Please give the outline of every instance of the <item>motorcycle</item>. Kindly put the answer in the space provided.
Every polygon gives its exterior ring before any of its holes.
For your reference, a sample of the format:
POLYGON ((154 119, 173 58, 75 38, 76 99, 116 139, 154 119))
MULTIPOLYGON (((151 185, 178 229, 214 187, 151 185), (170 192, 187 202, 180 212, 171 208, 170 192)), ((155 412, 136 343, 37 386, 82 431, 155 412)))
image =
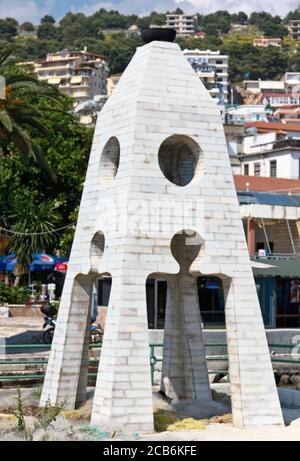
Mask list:
POLYGON ((45 317, 44 320, 43 329, 47 328, 43 334, 43 340, 44 344, 51 344, 53 340, 54 333, 56 325, 56 319, 49 316, 47 317, 45 317), (49 327, 49 328, 46 327, 50 326, 49 327))
MULTIPOLYGON (((42 307, 41 310, 46 315, 44 319, 43 329, 47 328, 43 334, 43 340, 44 344, 51 344, 53 340, 54 333, 56 325, 56 316, 57 312, 54 306, 50 304, 42 307)), ((90 327, 90 344, 99 344, 102 342, 103 332, 99 325, 92 324, 90 327)))

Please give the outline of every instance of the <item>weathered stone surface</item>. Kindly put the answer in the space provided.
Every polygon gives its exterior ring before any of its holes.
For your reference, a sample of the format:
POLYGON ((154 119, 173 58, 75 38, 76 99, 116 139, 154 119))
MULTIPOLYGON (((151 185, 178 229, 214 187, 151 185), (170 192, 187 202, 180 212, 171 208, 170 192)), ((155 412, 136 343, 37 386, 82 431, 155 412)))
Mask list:
POLYGON ((100 274, 112 274, 112 285, 91 422, 102 427, 126 427, 132 430, 149 431, 153 430, 153 409, 150 376, 145 283, 149 276, 166 278, 168 285, 166 323, 164 342, 163 386, 175 398, 210 399, 210 395, 197 299, 196 279, 199 274, 216 275, 222 279, 225 293, 227 333, 233 417, 236 426, 281 425, 282 419, 258 299, 251 269, 219 110, 175 43, 153 42, 138 49, 112 96, 99 114, 80 209, 74 241, 41 401, 43 405, 49 396, 53 403, 64 399, 70 409, 83 398, 86 385, 87 331, 89 306, 94 280, 100 274))

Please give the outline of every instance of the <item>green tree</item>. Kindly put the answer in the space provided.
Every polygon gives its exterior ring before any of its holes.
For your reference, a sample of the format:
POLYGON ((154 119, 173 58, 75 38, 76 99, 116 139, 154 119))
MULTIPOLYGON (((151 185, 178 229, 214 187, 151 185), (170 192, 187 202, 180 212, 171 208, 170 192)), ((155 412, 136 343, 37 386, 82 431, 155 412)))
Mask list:
POLYGON ((241 44, 237 43, 231 43, 228 45, 221 47, 222 52, 229 55, 229 77, 232 82, 237 82, 242 81, 245 77, 245 75, 249 75, 251 79, 272 79, 280 78, 287 69, 288 59, 287 54, 282 53, 280 49, 274 47, 262 48, 258 48, 248 43, 241 44))
POLYGON ((288 13, 285 19, 285 23, 286 22, 290 20, 299 20, 300 18, 300 10, 298 7, 297 9, 288 13))
POLYGON ((40 23, 41 21, 41 24, 49 23, 51 24, 55 24, 56 21, 55 20, 51 15, 46 15, 41 19, 40 23))
POLYGON ((7 18, 5 19, 0 19, 0 40, 10 40, 14 38, 17 34, 17 32, 18 22, 11 18, 7 18))
POLYGON ((288 34, 288 30, 282 23, 280 16, 273 16, 266 12, 253 12, 249 18, 249 24, 256 25, 263 34, 270 37, 279 37, 281 38, 288 34))
POLYGON ((27 194, 21 196, 17 196, 11 208, 10 218, 16 222, 12 227, 13 234, 9 246, 9 251, 16 253, 17 264, 14 272, 16 276, 15 285, 19 285, 20 276, 27 271, 28 266, 32 261, 34 252, 45 252, 52 248, 57 240, 57 236, 54 231, 56 222, 58 217, 55 211, 54 204, 50 201, 38 203, 33 200, 31 195, 27 194))
POLYGON ((46 22, 37 27, 37 36, 39 40, 52 40, 57 39, 59 38, 58 29, 50 22, 46 22))
MULTIPOLYGON (((55 184, 45 170, 35 163, 30 163, 29 166, 25 166, 20 156, 12 153, 2 159, 2 166, 0 180, 0 226, 10 230, 16 223, 10 213, 13 204, 21 196, 29 196, 34 203, 41 203, 49 201, 55 205, 55 210, 58 217, 56 227, 61 227, 76 221, 74 211, 78 208, 82 191, 92 140, 93 130, 80 124, 77 118, 71 112, 72 102, 70 98, 64 98, 64 107, 62 111, 53 110, 50 101, 39 99, 39 107, 43 108, 44 124, 50 135, 51 141, 44 137, 35 129, 30 130, 30 136, 43 152, 48 163, 57 175, 55 184)), ((65 256, 69 254, 73 231, 71 227, 59 232, 58 236, 65 256)), ((49 248, 50 253, 54 248, 49 248)))
POLYGON ((231 17, 228 11, 224 10, 222 10, 206 15, 198 16, 199 24, 200 28, 208 34, 211 35, 215 35, 219 33, 226 34, 230 29, 231 21, 231 17))
POLYGON ((243 12, 238 12, 240 13, 235 13, 231 15, 231 19, 233 23, 240 24, 247 24, 248 20, 248 18, 247 14, 243 12))
POLYGON ((46 161, 42 151, 37 143, 36 144, 30 135, 30 130, 34 129, 40 133, 49 140, 49 133, 44 124, 44 113, 34 103, 34 99, 41 97, 51 101, 53 108, 61 108, 61 95, 55 88, 40 82, 34 77, 23 72, 18 67, 10 65, 8 61, 13 52, 14 48, 6 48, 0 55, 0 74, 5 80, 5 93, 0 100, 0 157, 4 155, 9 155, 12 147, 17 150, 26 165, 32 159, 45 168, 54 180, 54 174, 46 161), (32 103, 28 101, 32 98, 32 103))
POLYGON ((34 27, 34 26, 31 22, 27 21, 23 23, 20 26, 20 30, 23 31, 27 32, 31 32, 35 30, 34 27))

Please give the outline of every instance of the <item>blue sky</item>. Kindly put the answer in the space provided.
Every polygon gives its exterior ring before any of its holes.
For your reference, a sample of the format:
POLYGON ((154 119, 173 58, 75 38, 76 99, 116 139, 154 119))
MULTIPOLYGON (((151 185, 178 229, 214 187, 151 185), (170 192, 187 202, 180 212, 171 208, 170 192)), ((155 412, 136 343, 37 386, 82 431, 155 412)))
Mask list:
POLYGON ((105 1, 89 0, 0 0, 0 18, 15 17, 19 22, 28 21, 38 23, 41 17, 46 14, 51 14, 58 20, 68 11, 76 12, 83 11, 86 15, 90 15, 102 7, 108 9, 116 9, 123 13, 134 13, 140 15, 144 15, 154 10, 161 11, 171 10, 179 6, 186 12, 192 12, 196 11, 206 13, 221 9, 226 9, 232 12, 243 11, 247 12, 264 10, 284 16, 287 12, 296 8, 299 4, 299 0, 264 0, 262 3, 261 0, 153 0, 109 0, 105 1))

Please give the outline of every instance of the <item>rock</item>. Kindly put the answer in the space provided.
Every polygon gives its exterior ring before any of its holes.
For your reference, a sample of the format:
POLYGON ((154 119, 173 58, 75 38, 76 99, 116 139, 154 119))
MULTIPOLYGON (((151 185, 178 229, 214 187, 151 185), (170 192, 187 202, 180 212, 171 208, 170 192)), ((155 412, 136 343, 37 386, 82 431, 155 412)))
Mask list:
POLYGON ((289 376, 288 374, 285 374, 281 375, 281 376, 279 380, 279 386, 285 386, 289 384, 289 376))
POLYGON ((291 384, 296 385, 300 384, 300 376, 298 375, 293 375, 289 377, 291 384))
POLYGON ((229 407, 220 402, 217 402, 213 400, 188 400, 186 401, 182 401, 171 405, 176 413, 177 413, 181 416, 198 419, 210 418, 214 416, 220 416, 229 413, 229 407))

